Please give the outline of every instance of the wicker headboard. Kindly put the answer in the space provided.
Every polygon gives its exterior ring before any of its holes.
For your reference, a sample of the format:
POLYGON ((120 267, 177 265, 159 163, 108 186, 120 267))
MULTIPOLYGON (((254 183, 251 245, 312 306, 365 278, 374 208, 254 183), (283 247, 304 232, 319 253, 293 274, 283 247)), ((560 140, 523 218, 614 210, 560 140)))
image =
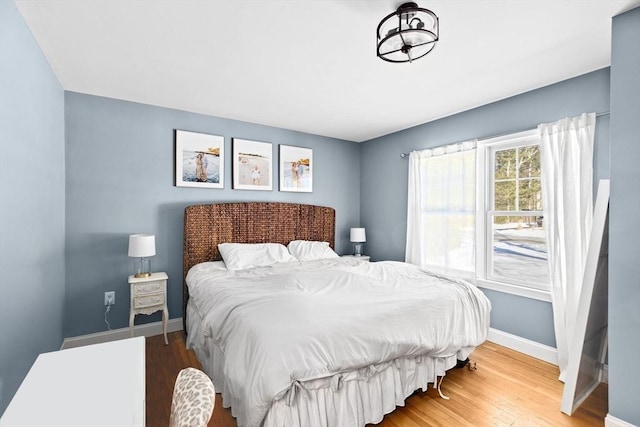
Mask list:
MULTIPOLYGON (((221 243, 280 243, 285 245, 294 240, 304 240, 327 241, 333 249, 335 242, 335 209, 327 207, 300 204, 269 202, 251 202, 247 203, 226 203, 188 206, 185 210, 184 223, 183 272, 184 278, 191 267, 201 262, 221 260, 217 245, 221 243)), ((189 296, 185 280, 183 280, 183 319, 186 319, 186 307, 189 296)))

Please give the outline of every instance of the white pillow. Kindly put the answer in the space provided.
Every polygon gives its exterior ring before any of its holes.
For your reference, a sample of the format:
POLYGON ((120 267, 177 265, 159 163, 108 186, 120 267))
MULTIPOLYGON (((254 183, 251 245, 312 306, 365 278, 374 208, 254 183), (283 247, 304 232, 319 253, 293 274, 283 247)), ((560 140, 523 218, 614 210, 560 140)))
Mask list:
POLYGON ((206 261, 208 262, 199 263, 191 267, 190 271, 193 270, 199 272, 222 271, 227 270, 226 264, 222 261, 206 261))
POLYGON ((296 258, 301 261, 315 260, 319 259, 336 258, 340 257, 329 247, 329 242, 312 241, 296 240, 289 243, 287 247, 292 255, 296 258))
POLYGON ((222 261, 214 261, 210 262, 206 262, 200 263, 195 265, 190 268, 186 277, 186 281, 190 288, 196 281, 200 283, 202 275, 206 275, 207 277, 213 274, 218 275, 226 273, 233 274, 226 267, 225 263, 222 261))
POLYGON ((226 265, 229 270, 237 270, 255 267, 266 266, 281 262, 287 262, 296 261, 296 259, 290 255, 285 246, 281 244, 272 243, 254 244, 230 243, 223 243, 218 245, 219 251, 226 265))

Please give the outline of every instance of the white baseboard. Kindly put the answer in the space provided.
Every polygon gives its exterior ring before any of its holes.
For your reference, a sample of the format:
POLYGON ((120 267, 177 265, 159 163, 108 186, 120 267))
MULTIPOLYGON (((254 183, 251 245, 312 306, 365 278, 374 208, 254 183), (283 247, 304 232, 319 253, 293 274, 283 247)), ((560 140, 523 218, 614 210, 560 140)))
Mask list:
MULTIPOLYGON (((61 350, 71 348, 93 344, 101 343, 123 339, 130 337, 130 329, 128 327, 107 331, 69 338, 65 338, 61 346, 61 350)), ((134 335, 147 337, 159 335, 163 334, 162 321, 134 326, 134 335)), ((174 332, 183 330, 183 323, 182 318, 177 318, 173 319, 169 319, 167 323, 167 333, 174 332)))
POLYGON ((619 419, 609 414, 607 414, 605 418, 605 424, 604 422, 605 427, 637 427, 635 425, 619 419))
MULTIPOLYGON (((503 346, 527 355, 547 362, 557 366, 557 349, 552 347, 508 333, 492 328, 490 328, 487 340, 503 346)), ((603 365, 602 382, 608 384, 608 365, 603 365)))
POLYGON ((555 348, 508 333, 492 328, 490 328, 487 339, 492 342, 552 364, 557 365, 557 351, 555 348))

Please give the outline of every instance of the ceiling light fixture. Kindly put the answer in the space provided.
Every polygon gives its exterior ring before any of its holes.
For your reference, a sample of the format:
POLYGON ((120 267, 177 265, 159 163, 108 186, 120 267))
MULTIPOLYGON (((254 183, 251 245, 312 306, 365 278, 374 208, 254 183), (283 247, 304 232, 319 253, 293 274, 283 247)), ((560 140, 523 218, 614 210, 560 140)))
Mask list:
POLYGON ((384 18, 377 27, 377 56, 386 61, 393 62, 411 62, 428 54, 435 46, 439 38, 439 21, 437 16, 430 10, 418 7, 415 2, 407 2, 399 6, 397 10, 384 18))

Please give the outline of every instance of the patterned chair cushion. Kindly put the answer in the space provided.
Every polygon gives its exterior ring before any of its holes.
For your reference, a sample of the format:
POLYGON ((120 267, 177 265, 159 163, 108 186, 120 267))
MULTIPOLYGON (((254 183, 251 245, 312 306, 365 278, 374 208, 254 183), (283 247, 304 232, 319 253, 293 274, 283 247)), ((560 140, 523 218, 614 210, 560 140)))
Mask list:
POLYGON ((206 427, 210 419, 213 412, 215 400, 215 389, 209 377, 203 372, 194 368, 184 368, 178 375, 174 388, 171 408, 170 423, 170 427, 206 427))

